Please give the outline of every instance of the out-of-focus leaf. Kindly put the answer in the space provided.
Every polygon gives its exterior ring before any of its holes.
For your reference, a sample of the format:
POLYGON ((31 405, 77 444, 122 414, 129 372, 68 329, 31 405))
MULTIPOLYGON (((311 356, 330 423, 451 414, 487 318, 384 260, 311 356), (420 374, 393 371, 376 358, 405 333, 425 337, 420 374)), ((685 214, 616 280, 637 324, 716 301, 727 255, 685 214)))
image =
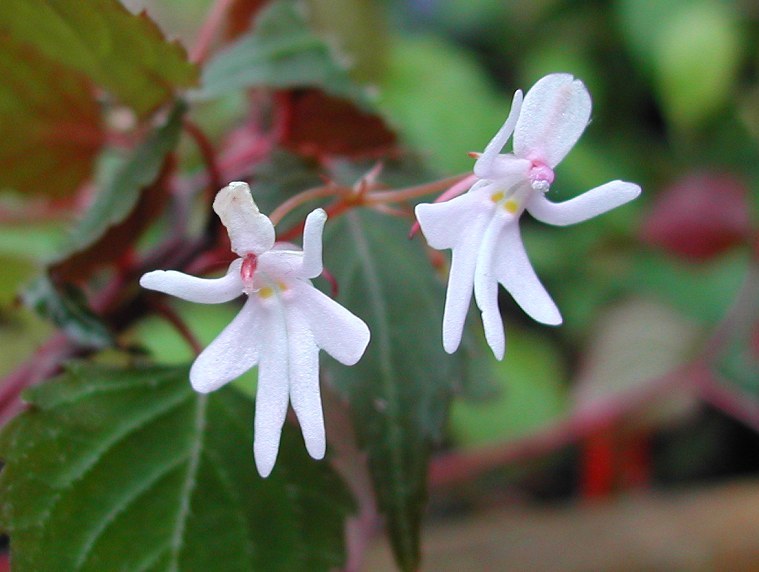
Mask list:
POLYGON ((732 101, 740 63, 742 41, 734 10, 716 1, 694 2, 674 15, 660 36, 655 53, 655 69, 659 95, 665 114, 677 128, 694 128, 732 101))
POLYGON ((102 348, 112 344, 112 337, 106 325, 91 311, 81 290, 71 285, 56 287, 47 275, 43 275, 35 280, 25 288, 21 295, 25 305, 36 312, 41 316, 48 319, 64 331, 70 337, 86 347, 102 348))
POLYGON ((86 276, 93 268, 111 263, 134 243, 144 229, 160 214, 167 196, 162 174, 169 170, 170 164, 167 158, 177 145, 186 106, 181 104, 176 106, 166 123, 151 133, 142 144, 135 148, 123 164, 106 178, 96 199, 72 233, 61 255, 53 263, 50 270, 56 276, 66 278, 86 276))
POLYGON ((280 105, 286 109, 285 118, 279 130, 281 144, 285 147, 305 156, 321 157, 335 155, 350 157, 356 159, 378 157, 392 152, 396 142, 395 134, 391 131, 380 117, 363 110, 348 100, 331 96, 319 90, 311 89, 282 94, 280 105))
MULTIPOLYGON (((575 406, 577 411, 596 406, 604 401, 650 383, 675 370, 693 357, 693 353, 704 332, 698 326, 682 317, 669 307, 640 298, 634 298, 608 310, 595 329, 584 357, 584 363, 574 387, 575 406)), ((643 415, 636 415, 634 424, 655 425, 677 421, 692 410, 696 403, 694 396, 686 391, 679 390, 659 399, 648 407, 643 415)))
POLYGON ((427 467, 431 444, 441 437, 452 387, 461 375, 458 359, 444 354, 441 341, 442 310, 444 295, 441 285, 430 271, 419 242, 408 242, 408 226, 404 221, 380 215, 370 210, 355 210, 327 224, 325 231, 325 265, 335 276, 340 287, 340 301, 368 323, 373 336, 366 353, 358 364, 349 368, 328 362, 330 377, 341 392, 348 396, 360 442, 366 450, 380 509, 386 515, 389 534, 399 566, 405 570, 416 570, 419 557, 419 528, 425 504, 427 467))
POLYGON ((491 371, 490 375, 498 382, 498 394, 481 400, 456 400, 451 408, 451 432, 456 441, 463 445, 479 445, 518 438, 554 420, 564 413, 566 408, 565 373, 561 358, 556 348, 548 339, 524 332, 512 327, 507 327, 507 352, 504 361, 496 361, 491 354, 482 357, 491 371))
POLYGON ((670 257, 657 254, 639 254, 636 258, 635 269, 630 279, 631 288, 645 295, 654 295, 688 317, 705 324, 713 324, 724 316, 744 280, 749 267, 749 257, 746 253, 737 251, 698 265, 689 264, 670 257))
POLYGON ((510 95, 498 96, 473 58, 461 50, 438 40, 423 38, 397 38, 393 45, 387 74, 381 83, 379 106, 388 116, 406 142, 422 153, 429 153, 429 164, 443 173, 454 173, 471 169, 474 163, 466 154, 471 151, 481 151, 497 131, 507 116, 511 99, 510 95))
POLYGON ((695 262, 708 260, 745 241, 751 231, 750 211, 748 201, 748 190, 740 180, 729 174, 704 173, 686 176, 665 189, 657 197, 642 226, 642 239, 675 255, 695 262))
POLYGON ((76 190, 90 175, 95 157, 103 141, 99 107, 91 85, 83 74, 64 67, 11 39, 2 32, 2 22, 9 7, 5 2, 0 12, 0 137, 0 188, 10 188, 25 194, 66 195, 76 190))
POLYGON ((52 335, 53 327, 46 321, 24 307, 10 309, 0 308, 0 377, 4 377, 13 371, 19 364, 24 362, 30 355, 52 335))
POLYGON ((344 547, 344 520, 352 508, 351 497, 327 464, 310 460, 295 430, 285 429, 277 467, 266 481, 257 476, 251 453, 253 402, 230 387, 205 397, 190 390, 186 367, 125 369, 77 365, 56 381, 34 388, 25 395, 34 406, 4 429, 0 442, 0 454, 5 462, 0 481, 2 527, 10 533, 14 570, 35 570, 208 570, 237 572, 243 570, 329 570, 342 564, 344 547))
POLYGON ((10 35, 15 41, 25 43, 52 61, 82 73, 115 95, 118 99, 141 115, 148 113, 170 99, 176 89, 191 87, 197 82, 197 68, 187 60, 184 48, 177 43, 167 42, 154 22, 145 14, 132 14, 117 0, 4 0, 0 14, 0 32, 10 35))
POLYGON ((258 14, 254 30, 243 36, 208 62, 203 71, 201 88, 194 96, 201 99, 211 98, 235 90, 256 87, 289 88, 294 87, 317 87, 337 96, 352 97, 359 101, 364 99, 362 93, 350 79, 347 72, 347 66, 338 62, 325 42, 310 29, 300 4, 292 0, 276 0, 258 14))

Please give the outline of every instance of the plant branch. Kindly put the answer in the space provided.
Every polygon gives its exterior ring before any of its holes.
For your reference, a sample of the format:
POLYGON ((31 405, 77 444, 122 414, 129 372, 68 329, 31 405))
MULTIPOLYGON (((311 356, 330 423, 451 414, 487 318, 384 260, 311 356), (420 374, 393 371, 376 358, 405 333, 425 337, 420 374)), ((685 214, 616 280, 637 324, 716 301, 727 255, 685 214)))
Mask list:
POLYGON ((190 55, 190 60, 197 64, 202 64, 207 58, 210 53, 212 44, 224 22, 226 15, 233 5, 235 0, 216 0, 210 8, 205 20, 199 31, 195 44, 190 55))

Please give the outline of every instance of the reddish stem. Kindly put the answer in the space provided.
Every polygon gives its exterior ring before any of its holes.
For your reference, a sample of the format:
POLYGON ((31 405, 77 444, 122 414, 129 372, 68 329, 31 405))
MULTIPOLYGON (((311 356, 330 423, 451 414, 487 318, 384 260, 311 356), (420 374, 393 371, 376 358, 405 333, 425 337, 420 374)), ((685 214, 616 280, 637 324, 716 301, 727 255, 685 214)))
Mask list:
POLYGON ((213 202, 216 192, 224 186, 222 175, 216 159, 216 153, 211 142, 200 127, 190 120, 185 119, 184 124, 184 128, 196 143, 206 168, 208 176, 207 194, 208 192, 209 203, 213 202))
POLYGON ((205 20, 200 30, 195 44, 191 52, 190 60, 197 64, 203 63, 207 58, 210 52, 212 44, 224 22, 226 15, 233 5, 235 0, 216 0, 211 7, 205 20))

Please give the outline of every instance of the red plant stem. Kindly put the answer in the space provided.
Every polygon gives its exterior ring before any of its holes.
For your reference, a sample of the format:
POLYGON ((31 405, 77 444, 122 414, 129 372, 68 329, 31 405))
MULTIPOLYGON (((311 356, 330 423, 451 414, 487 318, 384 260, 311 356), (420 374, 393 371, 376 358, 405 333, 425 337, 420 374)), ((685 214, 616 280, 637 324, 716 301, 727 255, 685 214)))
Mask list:
POLYGON ((3 384, 0 388, 0 425, 5 424, 22 407, 18 397, 24 389, 54 375, 58 370, 63 361, 75 355, 80 349, 64 333, 60 332, 55 334, 35 352, 33 356, 22 364, 10 374, 4 378, 3 384))
POLYGON ((614 426, 610 425, 588 435, 581 444, 580 477, 580 496, 587 500, 607 497, 612 493, 615 485, 617 469, 615 455, 618 434, 614 426))
POLYGON ((188 344, 197 356, 203 351, 202 345, 186 323, 172 307, 157 298, 152 298, 150 302, 152 308, 171 325, 175 328, 175 329, 188 344))
POLYGON ((628 391, 621 395, 597 402, 576 412, 570 417, 559 421, 541 431, 515 441, 469 450, 446 453, 432 459, 428 479, 431 487, 442 487, 471 479, 487 471, 513 462, 536 458, 578 441, 612 423, 678 386, 690 383, 697 384, 704 371, 703 362, 696 362, 628 391))
POLYGON ((184 128, 196 143, 203 159, 208 175, 208 187, 209 203, 212 202, 216 192, 224 186, 222 175, 216 159, 216 154, 212 144, 200 127, 190 120, 185 119, 184 124, 184 128))
POLYGON ((236 0, 216 0, 211 7, 200 30, 195 44, 190 55, 190 60, 197 64, 203 63, 207 58, 210 52, 212 44, 224 22, 226 15, 236 0))
POLYGON ((729 384, 728 390, 728 382, 721 382, 713 375, 705 376, 699 380, 697 387, 699 397, 706 402, 756 431, 759 432, 759 402, 752 396, 735 387, 735 384, 729 384))
POLYGON ((624 489, 640 489, 650 486, 652 475, 651 440, 651 432, 643 428, 622 436, 622 443, 618 465, 621 485, 624 489))

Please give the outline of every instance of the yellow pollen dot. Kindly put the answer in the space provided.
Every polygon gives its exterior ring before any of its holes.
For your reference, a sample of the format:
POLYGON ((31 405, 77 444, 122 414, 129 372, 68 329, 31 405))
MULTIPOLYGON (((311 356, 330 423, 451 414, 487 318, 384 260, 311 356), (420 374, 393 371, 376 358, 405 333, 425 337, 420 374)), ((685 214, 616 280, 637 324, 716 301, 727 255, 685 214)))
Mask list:
POLYGON ((503 205, 505 210, 512 214, 516 213, 519 207, 518 203, 516 201, 512 200, 508 200, 503 205))
POLYGON ((499 191, 491 195, 491 200, 495 203, 496 203, 503 199, 505 195, 502 191, 499 191))
POLYGON ((274 292, 273 288, 269 287, 264 287, 260 289, 258 293, 259 297, 266 299, 267 298, 271 297, 274 293, 274 292))
POLYGON ((284 282, 280 281, 277 284, 278 288, 280 291, 284 291, 287 290, 287 286, 284 282))

